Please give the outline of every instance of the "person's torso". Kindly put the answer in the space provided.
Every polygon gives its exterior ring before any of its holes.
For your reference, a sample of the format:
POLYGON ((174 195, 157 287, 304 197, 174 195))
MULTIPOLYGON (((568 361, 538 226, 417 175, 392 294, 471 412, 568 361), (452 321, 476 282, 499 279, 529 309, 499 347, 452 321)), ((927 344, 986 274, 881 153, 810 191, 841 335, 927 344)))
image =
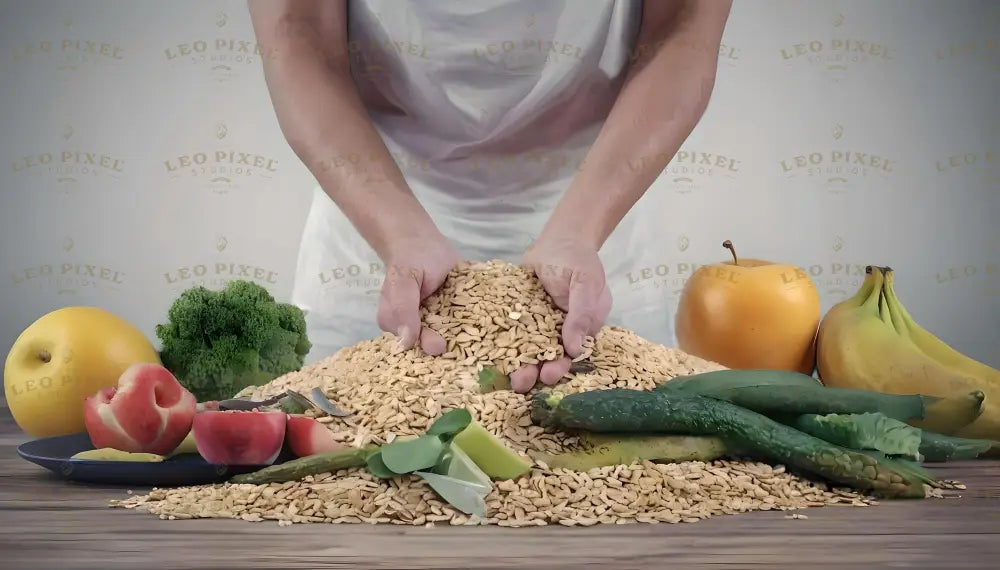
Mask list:
POLYGON ((626 70, 641 18, 640 0, 411 0, 354 0, 349 3, 349 49, 352 54, 352 71, 371 117, 411 183, 432 200, 460 199, 467 216, 518 213, 572 176, 614 102, 626 70))

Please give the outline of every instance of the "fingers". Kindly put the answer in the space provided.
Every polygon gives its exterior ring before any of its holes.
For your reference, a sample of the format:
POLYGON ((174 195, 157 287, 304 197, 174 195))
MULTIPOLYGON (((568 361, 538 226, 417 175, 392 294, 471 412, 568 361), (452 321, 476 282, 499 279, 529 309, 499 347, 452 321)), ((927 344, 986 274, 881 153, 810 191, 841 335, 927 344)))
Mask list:
POLYGON ((445 352, 447 344, 444 338, 437 332, 424 326, 420 335, 420 344, 424 353, 433 356, 439 356, 445 352))
POLYGON ((539 380, 546 385, 553 385, 569 373, 570 368, 572 364, 572 360, 568 357, 563 357, 553 361, 547 361, 542 363, 539 375, 539 380))
POLYGON ((599 331, 610 312, 611 306, 611 296, 605 280, 593 278, 578 278, 574 277, 574 281, 570 286, 568 308, 562 330, 562 337, 566 354, 573 358, 579 357, 583 350, 583 340, 585 336, 593 336, 599 331))
POLYGON ((539 366, 532 364, 527 364, 510 374, 511 387, 514 392, 523 394, 531 390, 534 386, 538 378, 539 372, 539 366))
POLYGON ((401 348, 406 349, 412 348, 417 342, 422 330, 419 313, 420 307, 420 287, 417 279, 411 274, 389 270, 383 284, 378 305, 376 319, 378 325, 383 331, 398 335, 401 348))

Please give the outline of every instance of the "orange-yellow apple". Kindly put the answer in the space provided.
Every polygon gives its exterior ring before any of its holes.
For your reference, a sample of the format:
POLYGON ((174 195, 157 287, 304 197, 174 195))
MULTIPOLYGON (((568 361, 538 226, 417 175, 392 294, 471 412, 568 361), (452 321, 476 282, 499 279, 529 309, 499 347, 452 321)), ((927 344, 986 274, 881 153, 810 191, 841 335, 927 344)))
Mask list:
POLYGON ((676 316, 675 328, 679 348, 687 353, 735 369, 765 369, 788 370, 811 374, 815 364, 815 336, 821 317, 820 299, 816 286, 807 273, 800 267, 763 260, 738 258, 731 242, 727 240, 722 245, 731 251, 732 260, 703 266, 692 274, 682 291, 676 316))

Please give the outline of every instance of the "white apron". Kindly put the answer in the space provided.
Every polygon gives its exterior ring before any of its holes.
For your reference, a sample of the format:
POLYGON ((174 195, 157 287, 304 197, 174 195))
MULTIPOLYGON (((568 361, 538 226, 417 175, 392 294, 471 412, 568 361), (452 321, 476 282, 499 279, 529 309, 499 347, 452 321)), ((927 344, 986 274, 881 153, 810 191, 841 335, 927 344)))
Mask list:
MULTIPOLYGON (((410 187, 463 259, 486 260, 496 258, 516 262, 538 234, 592 144, 619 90, 641 19, 640 0, 483 0, 443 1, 353 0, 348 4, 352 71, 375 126, 400 166, 410 187)), ((374 316, 384 271, 380 260, 330 198, 317 185, 302 237, 292 300, 305 311, 313 348, 306 362, 324 359, 343 347, 381 334, 374 316)), ((651 291, 644 297, 630 290, 627 273, 637 271, 638 248, 651 243, 643 237, 657 212, 640 216, 634 207, 600 251, 615 302, 607 324, 623 325, 656 342, 673 343, 671 300, 666 290, 651 291)), ((358 169, 371 165, 362 155, 354 158, 358 169)))

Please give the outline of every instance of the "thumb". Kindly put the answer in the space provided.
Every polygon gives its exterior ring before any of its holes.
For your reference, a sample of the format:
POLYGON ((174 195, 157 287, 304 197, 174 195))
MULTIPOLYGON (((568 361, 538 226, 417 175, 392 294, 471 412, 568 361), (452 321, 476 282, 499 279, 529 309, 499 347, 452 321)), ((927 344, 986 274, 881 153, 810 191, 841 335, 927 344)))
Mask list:
POLYGON ((570 287, 567 313, 563 324, 562 335, 565 352, 572 358, 578 357, 583 351, 583 340, 585 336, 594 335, 601 328, 610 309, 610 292, 606 290, 604 281, 583 275, 578 279, 575 275, 570 287))
POLYGON ((421 326, 419 313, 420 305, 420 285, 413 275, 396 273, 388 274, 382 288, 377 311, 377 323, 381 330, 398 335, 400 347, 404 349, 412 348, 416 343, 421 332, 421 326))

